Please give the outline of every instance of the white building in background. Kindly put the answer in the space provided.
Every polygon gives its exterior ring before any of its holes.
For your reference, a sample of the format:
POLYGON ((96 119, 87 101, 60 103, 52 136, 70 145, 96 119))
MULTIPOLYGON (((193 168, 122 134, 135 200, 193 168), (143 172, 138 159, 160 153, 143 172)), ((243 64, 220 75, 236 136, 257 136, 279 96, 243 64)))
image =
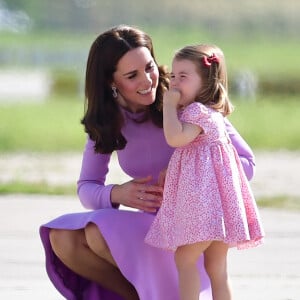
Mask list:
POLYGON ((51 85, 51 81, 49 77, 46 72, 38 71, 25 71, 19 70, 8 70, 0 71, 0 102, 12 103, 17 102, 42 102, 46 100, 50 93, 51 85))

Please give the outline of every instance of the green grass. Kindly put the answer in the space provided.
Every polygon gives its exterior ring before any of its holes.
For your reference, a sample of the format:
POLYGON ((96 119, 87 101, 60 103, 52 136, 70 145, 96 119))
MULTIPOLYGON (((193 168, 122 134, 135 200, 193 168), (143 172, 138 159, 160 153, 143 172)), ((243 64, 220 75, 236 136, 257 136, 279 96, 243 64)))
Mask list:
POLYGON ((224 51, 228 68, 229 74, 233 74, 241 70, 250 70, 260 76, 277 76, 286 75, 299 77, 300 56, 296 54, 300 51, 299 38, 288 38, 286 40, 283 36, 275 37, 269 37, 260 32, 252 33, 252 35, 236 36, 235 35, 227 36, 208 34, 202 31, 198 28, 192 28, 188 29, 184 28, 150 28, 146 31, 152 36, 156 51, 159 63, 170 65, 174 50, 178 49, 188 44, 207 43, 216 44, 224 51))
POLYGON ((255 102, 240 101, 234 102, 235 106, 235 110, 229 118, 238 130, 251 146, 256 149, 273 150, 279 149, 300 150, 300 125, 299 127, 300 113, 299 100, 297 96, 283 97, 273 96, 266 97, 268 98, 259 99, 255 102))
POLYGON ((21 181, 12 181, 8 183, 1 183, 0 188, 0 195, 3 194, 36 194, 59 195, 76 195, 76 183, 73 184, 75 185, 70 185, 56 186, 47 184, 43 182, 39 182, 29 183, 21 181))
MULTIPOLYGON (((45 103, 37 104, 32 103, 22 104, 0 105, 0 117, 1 121, 0 126, 0 152, 15 152, 19 151, 48 152, 82 151, 86 137, 83 127, 80 123, 83 113, 83 100, 79 97, 71 96, 49 98, 45 103)), ((255 102, 241 101, 233 101, 235 105, 235 110, 229 118, 234 125, 251 146, 253 149, 274 150, 283 148, 290 150, 300 150, 300 128, 299 124, 300 116, 299 100, 295 97, 288 97, 280 98, 275 96, 267 98, 258 98, 255 102)))
MULTIPOLYGON (((160 64, 166 64, 170 66, 171 60, 175 50, 188 44, 203 43, 212 43, 217 45, 222 48, 225 54, 229 72, 232 75, 241 70, 250 70, 259 76, 290 76, 298 78, 300 61, 300 45, 299 38, 293 38, 282 36, 269 36, 259 31, 245 35, 219 35, 205 32, 198 27, 183 28, 171 27, 140 27, 144 30, 149 33, 153 40, 157 59, 160 64)), ((0 51, 6 51, 13 53, 24 50, 25 52, 32 51, 36 53, 40 51, 57 52, 70 51, 75 52, 88 53, 89 49, 97 34, 65 33, 61 31, 59 32, 45 32, 41 33, 35 32, 29 34, 19 35, 11 33, 0 33, 0 51)), ((77 63, 84 65, 86 60, 77 63)), ((51 65, 47 66, 51 69, 51 65)))
MULTIPOLYGON (((5 183, 0 185, 0 194, 24 194, 59 195, 71 195, 76 197, 76 188, 75 184, 73 185, 54 186, 41 182, 32 183, 28 183, 20 181, 11 181, 13 182, 5 183)), ((300 197, 279 196, 277 197, 267 197, 257 198, 256 200, 259 207, 264 208, 286 209, 291 210, 300 210, 300 197)))
POLYGON ((49 51, 58 50, 77 50, 84 49, 91 41, 95 36, 81 33, 68 33, 61 31, 50 31, 41 33, 37 32, 33 32, 26 34, 18 34, 6 32, 2 31, 4 32, 0 32, 0 36, 1 42, 0 49, 11 49, 13 50, 22 48, 26 50, 51 50, 49 51))
POLYGON ((71 100, 66 96, 64 97, 58 96, 47 100, 47 102, 38 104, 34 103, 5 105, 1 105, 0 114, 1 121, 0 126, 0 152, 29 151, 41 152, 73 151, 81 151, 85 140, 84 127, 80 124, 80 120, 83 116, 83 101, 80 97, 70 96, 71 100))
POLYGON ((268 208, 284 209, 293 210, 300 210, 300 199, 299 197, 279 196, 278 197, 260 198, 257 199, 258 206, 268 208))

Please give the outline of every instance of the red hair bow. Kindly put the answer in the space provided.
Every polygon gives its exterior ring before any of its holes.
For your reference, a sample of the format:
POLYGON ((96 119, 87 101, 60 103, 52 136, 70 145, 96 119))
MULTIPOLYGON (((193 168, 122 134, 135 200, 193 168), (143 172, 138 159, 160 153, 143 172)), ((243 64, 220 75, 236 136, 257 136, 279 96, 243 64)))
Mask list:
POLYGON ((208 67, 211 66, 212 63, 214 62, 219 63, 220 59, 219 61, 218 55, 217 57, 215 53, 212 54, 212 55, 208 57, 206 56, 203 57, 203 61, 204 65, 208 67))

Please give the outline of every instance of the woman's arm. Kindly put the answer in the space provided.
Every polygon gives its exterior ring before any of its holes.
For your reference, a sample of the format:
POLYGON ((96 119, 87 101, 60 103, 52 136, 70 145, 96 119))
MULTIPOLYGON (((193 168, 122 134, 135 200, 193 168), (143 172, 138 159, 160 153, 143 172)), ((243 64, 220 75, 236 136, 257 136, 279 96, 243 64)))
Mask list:
POLYGON ((83 206, 90 209, 113 208, 117 208, 121 204, 130 207, 154 213, 161 204, 162 198, 162 187, 149 184, 152 180, 151 176, 131 180, 122 184, 113 184, 105 185, 106 176, 109 170, 108 166, 111 154, 96 154, 94 151, 94 142, 88 139, 83 155, 82 166, 80 176, 77 185, 77 192, 80 200, 83 206))
POLYGON ((253 153, 250 147, 247 143, 229 121, 226 117, 225 120, 226 129, 228 133, 232 143, 235 148, 236 149, 241 161, 246 176, 250 181, 253 177, 255 172, 255 158, 253 153))
POLYGON ((94 142, 88 138, 83 155, 80 177, 77 183, 77 192, 80 200, 83 206, 89 209, 112 208, 112 204, 110 200, 110 196, 113 185, 104 185, 107 173, 108 173, 108 166, 110 159, 110 154, 96 154, 94 151, 94 142))

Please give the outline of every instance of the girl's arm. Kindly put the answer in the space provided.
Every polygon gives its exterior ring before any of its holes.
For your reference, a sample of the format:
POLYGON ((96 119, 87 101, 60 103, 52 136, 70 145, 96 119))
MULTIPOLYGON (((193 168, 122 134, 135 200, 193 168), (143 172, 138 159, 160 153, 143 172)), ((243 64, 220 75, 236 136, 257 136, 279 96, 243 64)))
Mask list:
POLYGON ((169 91, 165 92, 164 96, 163 109, 163 124, 165 137, 168 144, 172 147, 178 147, 186 145, 192 141, 202 132, 202 128, 194 124, 181 122, 178 118, 177 110, 178 102, 180 98, 180 93, 174 89, 169 91))
POLYGON ((226 117, 225 120, 226 129, 228 133, 232 143, 235 148, 236 149, 241 161, 246 176, 250 181, 253 177, 255 172, 255 158, 253 152, 250 147, 247 143, 229 121, 226 117))

